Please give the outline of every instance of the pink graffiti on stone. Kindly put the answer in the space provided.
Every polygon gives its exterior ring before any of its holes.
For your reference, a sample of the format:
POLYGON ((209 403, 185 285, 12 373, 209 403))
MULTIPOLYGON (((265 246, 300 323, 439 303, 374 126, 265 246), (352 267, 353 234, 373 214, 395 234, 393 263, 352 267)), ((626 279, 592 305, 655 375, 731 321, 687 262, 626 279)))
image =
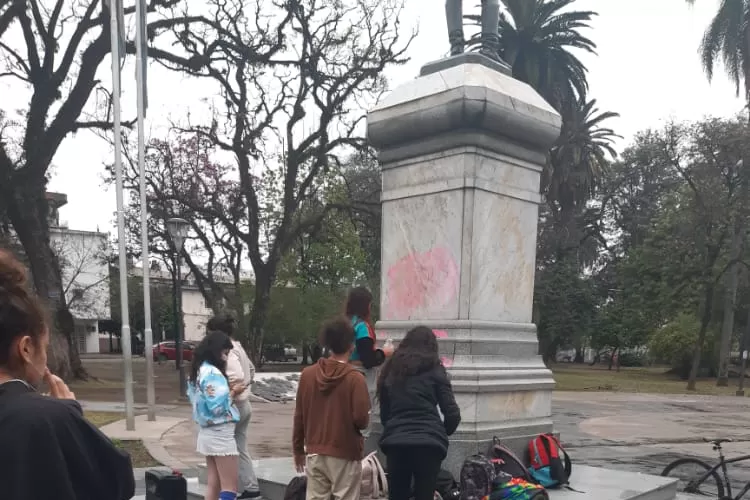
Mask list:
POLYGON ((450 358, 446 356, 442 356, 441 359, 442 365, 446 368, 450 368, 453 364, 453 360, 450 358))
POLYGON ((438 338, 446 338, 448 337, 448 333, 444 330, 433 330, 434 335, 438 338))
POLYGON ((427 308, 431 311, 438 311, 450 304, 457 297, 459 285, 459 273, 458 266, 450 250, 444 247, 437 247, 422 253, 413 253, 399 260, 389 267, 386 275, 387 279, 387 301, 384 313, 385 319, 408 319, 417 311, 427 308))

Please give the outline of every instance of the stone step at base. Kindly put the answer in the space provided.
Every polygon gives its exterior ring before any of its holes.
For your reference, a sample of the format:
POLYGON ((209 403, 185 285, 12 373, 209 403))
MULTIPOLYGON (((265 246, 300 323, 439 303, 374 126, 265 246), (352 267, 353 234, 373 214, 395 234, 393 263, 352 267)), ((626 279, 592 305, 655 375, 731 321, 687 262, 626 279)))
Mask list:
MULTIPOLYGON (((551 500, 676 500, 694 500, 690 497, 676 497, 677 479, 580 465, 576 465, 571 480, 571 487, 578 491, 564 490, 553 490, 549 492, 551 500)), ((267 500, 283 500, 286 487, 295 474, 292 457, 262 459, 253 462, 263 498, 267 500)), ((206 485, 191 481, 189 487, 188 500, 202 500, 206 485)))

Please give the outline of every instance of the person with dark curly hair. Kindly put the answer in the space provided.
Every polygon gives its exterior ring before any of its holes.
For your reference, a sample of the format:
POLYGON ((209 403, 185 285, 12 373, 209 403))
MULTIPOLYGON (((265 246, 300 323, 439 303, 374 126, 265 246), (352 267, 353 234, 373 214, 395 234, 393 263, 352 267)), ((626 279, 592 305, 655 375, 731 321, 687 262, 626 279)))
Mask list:
POLYGON ((460 411, 454 397, 451 384, 439 357, 437 340, 432 330, 424 326, 418 326, 408 332, 394 353, 381 370, 377 386, 377 396, 380 407, 380 418, 384 429, 379 444, 387 459, 390 500, 432 500, 441 463, 447 455, 448 438, 457 428, 461 420, 460 411), (412 495, 412 481, 415 487, 412 495))
POLYGON ((369 423, 370 399, 363 375, 348 362, 353 348, 354 332, 349 320, 343 316, 325 323, 320 334, 320 340, 329 351, 330 357, 319 359, 317 363, 304 369, 299 380, 295 407, 292 442, 295 467, 298 472, 307 472, 307 500, 358 500, 360 496, 364 442, 361 432, 369 423))
POLYGON ((97 499, 128 500, 134 495, 135 483, 130 456, 116 446, 84 417, 81 405, 75 399, 75 395, 62 380, 47 369, 47 350, 51 341, 44 306, 30 290, 24 266, 7 251, 0 250, 0 491, 2 500, 56 499, 61 500, 97 499), (49 396, 37 392, 43 382, 47 384, 49 396))

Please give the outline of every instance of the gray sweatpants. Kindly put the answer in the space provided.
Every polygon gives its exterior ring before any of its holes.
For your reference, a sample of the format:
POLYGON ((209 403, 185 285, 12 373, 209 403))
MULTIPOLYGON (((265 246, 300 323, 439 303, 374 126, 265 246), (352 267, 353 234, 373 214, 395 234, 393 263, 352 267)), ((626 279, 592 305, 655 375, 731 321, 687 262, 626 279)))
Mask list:
POLYGON ((240 494, 245 491, 254 492, 259 491, 258 481, 253 468, 251 457, 248 451, 247 444, 247 436, 248 428, 251 418, 252 408, 249 400, 235 402, 239 411, 240 419, 237 423, 235 429, 235 437, 239 454, 239 462, 238 467, 239 471, 238 490, 240 494))

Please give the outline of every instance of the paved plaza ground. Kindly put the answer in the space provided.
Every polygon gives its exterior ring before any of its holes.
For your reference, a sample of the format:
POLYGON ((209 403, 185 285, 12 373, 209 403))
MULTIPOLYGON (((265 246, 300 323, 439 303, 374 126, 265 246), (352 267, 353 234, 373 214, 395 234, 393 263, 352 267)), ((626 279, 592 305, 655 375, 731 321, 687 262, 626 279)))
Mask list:
MULTIPOLYGON (((750 454, 750 399, 727 396, 655 394, 614 392, 558 392, 553 396, 553 417, 555 426, 575 463, 653 474, 659 474, 666 464, 680 456, 702 457, 708 462, 714 462, 716 455, 709 444, 703 442, 703 437, 732 437, 736 442, 725 444, 727 456, 750 454)), ((204 461, 195 451, 195 426, 190 420, 189 407, 172 396, 175 388, 166 382, 174 377, 174 367, 157 367, 157 398, 160 403, 158 413, 164 424, 150 430, 145 420, 139 419, 136 434, 143 431, 145 440, 155 458, 170 466, 190 470, 204 461)), ((255 403, 249 437, 249 446, 254 458, 290 456, 291 452, 291 431, 294 402, 286 403, 255 403)), ((85 402, 91 411, 123 411, 122 403, 85 402)), ((731 470, 733 482, 750 481, 750 462, 745 466, 733 466, 731 470)), ((99 400, 111 391, 112 400, 121 399, 122 386, 109 388, 105 381, 106 390, 94 392, 99 400)), ((136 388, 136 401, 141 403, 146 399, 141 387, 136 388)), ((114 425, 108 429, 116 434, 125 431, 114 425)), ((146 409, 140 405, 136 410, 141 413, 146 409)))
MULTIPOLYGON (((732 437, 736 442, 725 444, 727 455, 733 456, 750 452, 750 400, 743 398, 704 396, 695 397, 641 394, 556 392, 554 396, 553 413, 556 428, 575 463, 657 474, 674 458, 685 455, 703 457, 709 462, 714 460, 715 455, 710 446, 703 442, 703 437, 732 437)), ((291 431, 294 403, 259 403, 254 405, 249 444, 250 450, 255 458, 287 456, 291 454, 291 431)), ((189 419, 188 407, 168 407, 159 412, 173 422, 184 419, 162 434, 160 444, 177 465, 190 468, 204 461, 195 452, 195 427, 189 419)), ((734 474, 750 480, 750 462, 746 468, 739 467, 734 474)))

